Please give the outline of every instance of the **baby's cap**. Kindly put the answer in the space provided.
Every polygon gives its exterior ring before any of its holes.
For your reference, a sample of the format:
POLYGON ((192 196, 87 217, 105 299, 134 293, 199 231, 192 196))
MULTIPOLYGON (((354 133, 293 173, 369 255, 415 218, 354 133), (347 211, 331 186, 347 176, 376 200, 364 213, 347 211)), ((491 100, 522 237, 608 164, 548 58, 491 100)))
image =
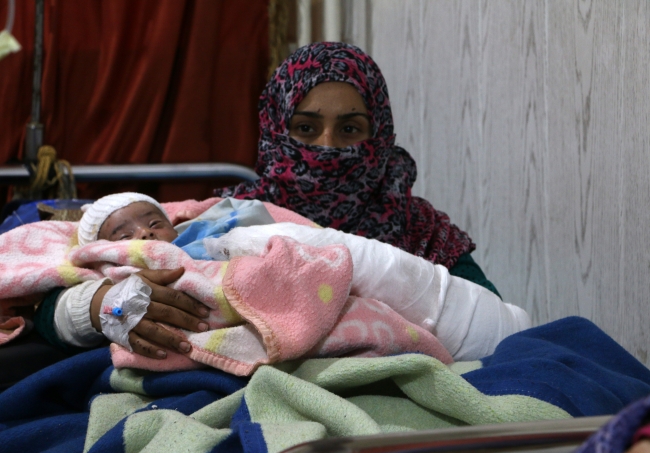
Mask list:
POLYGON ((79 223, 78 232, 78 243, 82 246, 96 241, 100 228, 109 216, 116 211, 133 203, 140 202, 147 202, 153 205, 160 210, 167 219, 170 220, 162 206, 153 198, 144 194, 132 192, 125 192, 102 197, 93 203, 82 206, 84 213, 79 223))

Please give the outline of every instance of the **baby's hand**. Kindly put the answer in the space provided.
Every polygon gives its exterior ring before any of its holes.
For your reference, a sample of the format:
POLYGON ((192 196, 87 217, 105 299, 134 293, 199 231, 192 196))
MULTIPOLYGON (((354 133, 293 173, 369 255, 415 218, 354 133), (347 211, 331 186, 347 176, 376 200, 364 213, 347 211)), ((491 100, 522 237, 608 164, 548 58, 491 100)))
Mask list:
MULTIPOLYGON (((209 311, 206 306, 189 296, 166 286, 177 280, 184 272, 183 268, 171 270, 144 270, 136 274, 152 289, 151 300, 145 316, 129 334, 129 343, 136 353, 152 358, 163 359, 167 356, 166 351, 159 346, 164 346, 185 353, 190 352, 191 346, 183 336, 162 327, 155 323, 160 322, 184 329, 199 332, 206 331, 209 325, 202 319, 208 317, 209 311)), ((99 319, 99 312, 103 298, 112 285, 104 285, 96 293, 91 304, 91 320, 96 330, 101 331, 101 325, 99 319)))

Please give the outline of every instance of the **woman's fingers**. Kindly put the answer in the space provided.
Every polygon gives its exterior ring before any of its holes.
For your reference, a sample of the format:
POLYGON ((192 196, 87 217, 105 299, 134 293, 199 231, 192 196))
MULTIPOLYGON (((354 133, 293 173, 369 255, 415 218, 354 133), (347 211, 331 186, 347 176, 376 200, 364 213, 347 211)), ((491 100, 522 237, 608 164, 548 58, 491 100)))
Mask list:
POLYGON ((164 346, 170 349, 175 349, 182 353, 186 353, 190 351, 191 347, 190 343, 183 337, 162 327, 147 319, 142 319, 129 334, 129 342, 136 353, 152 358, 159 359, 163 359, 167 357, 167 352, 159 346, 164 346))
POLYGON ((165 359, 167 354, 164 348, 176 350, 182 353, 190 352, 191 345, 184 337, 160 326, 155 322, 160 322, 184 329, 199 332, 206 331, 209 326, 203 319, 209 315, 209 311, 207 307, 198 301, 180 291, 165 286, 172 283, 182 276, 184 268, 168 270, 144 270, 137 273, 140 277, 152 290, 150 298, 151 302, 144 317, 129 334, 129 342, 135 352, 144 356, 156 359, 165 359))
POLYGON ((175 269, 162 269, 156 270, 148 269, 137 272, 137 275, 144 277, 151 282, 155 283, 159 285, 165 286, 172 283, 182 276, 184 272, 184 268, 183 267, 175 269))
MULTIPOLYGON (((150 297, 152 301, 178 308, 183 311, 200 318, 204 318, 208 316, 209 310, 205 305, 193 298, 180 291, 175 290, 166 286, 179 278, 185 272, 183 268, 171 270, 145 270, 137 273, 145 283, 151 287, 152 293, 150 297)), ((158 321, 169 322, 171 320, 154 318, 158 321)), ((172 324, 178 327, 189 328, 183 325, 172 324)), ((190 330, 196 330, 194 327, 190 330)))
POLYGON ((151 320, 168 324, 180 328, 197 332, 202 332, 208 330, 208 325, 205 321, 190 314, 169 304, 156 302, 152 293, 152 300, 148 307, 145 317, 151 320))
POLYGON ((133 349, 134 352, 140 355, 151 358, 156 359, 164 359, 167 355, 166 351, 148 341, 141 337, 133 330, 129 332, 129 343, 133 349))

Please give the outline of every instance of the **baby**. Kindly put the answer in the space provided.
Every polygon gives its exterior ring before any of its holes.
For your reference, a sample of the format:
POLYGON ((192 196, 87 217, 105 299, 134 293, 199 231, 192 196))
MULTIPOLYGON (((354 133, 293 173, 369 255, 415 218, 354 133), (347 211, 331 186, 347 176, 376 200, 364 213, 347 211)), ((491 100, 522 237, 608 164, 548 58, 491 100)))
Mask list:
POLYGON ((195 219, 173 227, 162 206, 151 197, 133 192, 107 196, 97 201, 86 210, 79 226, 79 244, 83 245, 102 239, 113 241, 136 239, 160 240, 177 244, 195 259, 225 259, 240 255, 262 255, 267 242, 274 235, 288 236, 301 243, 316 246, 343 244, 350 250, 353 263, 353 274, 350 295, 379 299, 408 320, 434 333, 456 360, 473 360, 491 354, 498 343, 506 336, 529 327, 531 323, 525 311, 516 306, 502 302, 495 294, 484 288, 461 278, 452 276, 444 266, 431 263, 388 244, 327 228, 323 229, 289 223, 275 223, 262 203, 255 200, 225 199, 195 219), (250 215, 243 215, 247 209, 256 212, 250 215))
MULTIPOLYGON (((181 337, 166 329, 157 327, 156 322, 163 322, 184 329, 203 332, 209 325, 202 320, 208 313, 207 308, 187 295, 173 291, 162 291, 163 287, 178 279, 182 274, 182 268, 168 270, 144 271, 143 275, 129 279, 137 290, 145 293, 149 292, 152 306, 145 306, 147 317, 143 319, 145 311, 129 318, 136 324, 127 331, 116 332, 117 338, 102 323, 103 310, 108 306, 106 295, 116 293, 128 285, 126 279, 116 285, 108 278, 81 283, 57 292, 54 301, 53 337, 65 345, 88 348, 102 343, 106 337, 126 347, 133 347, 138 353, 157 358, 166 358, 166 352, 157 345, 175 348, 182 352, 188 352, 190 345, 181 337)), ((207 237, 218 237, 236 226, 273 223, 273 219, 262 203, 256 200, 224 199, 196 218, 174 227, 162 206, 155 200, 147 195, 136 193, 119 193, 104 197, 82 208, 84 213, 79 223, 77 236, 79 245, 83 246, 101 240, 115 241, 135 239, 156 240, 174 243, 195 259, 212 259, 205 250, 203 239, 207 237)))
POLYGON ((87 205, 82 208, 85 212, 80 221, 78 232, 78 239, 80 246, 99 240, 117 241, 134 239, 157 240, 172 242, 177 238, 178 234, 161 205, 155 200, 147 195, 136 193, 121 193, 107 196, 100 199, 91 205, 87 205))
POLYGON ((153 198, 140 193, 126 192, 106 196, 89 205, 82 207, 85 212, 80 221, 78 232, 78 245, 84 245, 100 240, 116 241, 129 240, 158 240, 172 243, 179 246, 194 259, 210 260, 214 259, 206 251, 202 240, 208 238, 217 238, 238 226, 263 225, 274 223, 274 220, 261 202, 256 200, 247 200, 225 199, 204 212, 195 219, 189 220, 174 227, 162 206, 153 198))

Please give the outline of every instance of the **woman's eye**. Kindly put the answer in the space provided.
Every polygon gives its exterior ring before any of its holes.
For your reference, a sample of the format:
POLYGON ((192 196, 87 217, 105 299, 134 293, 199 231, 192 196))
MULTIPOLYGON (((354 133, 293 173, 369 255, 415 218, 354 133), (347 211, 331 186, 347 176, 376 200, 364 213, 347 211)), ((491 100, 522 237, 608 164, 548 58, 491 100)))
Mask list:
POLYGON ((361 132, 361 131, 358 127, 350 125, 348 125, 343 127, 343 132, 347 134, 351 134, 361 132))
POLYGON ((297 126, 297 130, 302 133, 309 133, 314 131, 314 128, 311 126, 306 124, 302 124, 297 126))

